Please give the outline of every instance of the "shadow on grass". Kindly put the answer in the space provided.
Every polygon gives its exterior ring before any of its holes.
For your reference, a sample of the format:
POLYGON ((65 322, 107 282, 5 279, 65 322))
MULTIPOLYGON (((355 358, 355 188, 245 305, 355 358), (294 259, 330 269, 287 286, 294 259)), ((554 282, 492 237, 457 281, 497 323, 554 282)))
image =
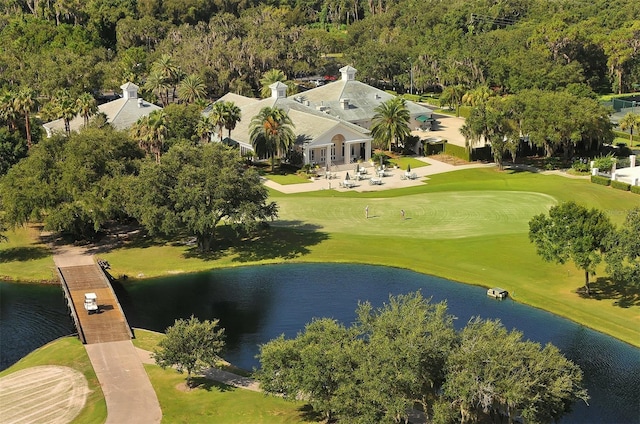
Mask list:
POLYGON ((309 247, 320 243, 329 237, 327 233, 316 231, 314 227, 307 225, 303 226, 301 222, 291 223, 294 228, 287 228, 271 227, 260 231, 254 235, 246 237, 240 237, 229 227, 221 228, 212 251, 206 252, 200 252, 195 246, 184 255, 188 258, 197 258, 205 260, 216 260, 228 255, 236 255, 233 261, 242 263, 273 259, 296 259, 309 253, 309 247), (295 228, 304 226, 304 230, 295 228))
POLYGON ((197 377, 192 377, 188 387, 192 390, 197 389, 205 390, 209 392, 215 389, 220 392, 226 392, 236 390, 236 388, 232 386, 200 376, 195 376, 197 377))
POLYGON ((615 300, 614 305, 623 308, 627 308, 636 306, 640 306, 640 291, 636 288, 629 286, 619 282, 615 282, 608 278, 603 277, 599 277, 596 281, 592 282, 590 285, 591 296, 587 295, 584 287, 577 289, 577 292, 581 297, 599 300, 615 300))
MULTIPOLYGON (((313 421, 317 422, 324 421, 324 416, 320 413, 314 410, 311 405, 307 404, 302 406, 298 410, 302 418, 306 421, 313 421)), ((337 422, 335 421, 329 421, 332 422, 337 422)))
POLYGON ((40 259, 50 256, 51 252, 47 247, 17 247, 0 250, 0 263, 9 262, 20 261, 18 262, 40 259))

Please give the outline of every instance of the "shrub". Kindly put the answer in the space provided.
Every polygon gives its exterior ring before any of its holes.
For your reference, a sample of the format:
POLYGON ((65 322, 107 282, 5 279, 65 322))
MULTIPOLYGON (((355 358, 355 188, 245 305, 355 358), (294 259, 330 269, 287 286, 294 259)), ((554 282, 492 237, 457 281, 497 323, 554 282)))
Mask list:
POLYGON ((387 164, 388 163, 388 159, 387 155, 383 152, 378 152, 380 153, 374 153, 371 157, 371 159, 375 165, 379 165, 381 163, 381 159, 383 164, 387 164))
POLYGON ((624 182, 612 180, 611 179, 610 186, 613 187, 613 188, 625 191, 629 191, 631 186, 630 184, 624 182))
POLYGON ((592 175, 591 178, 591 182, 594 183, 601 185, 608 186, 610 185, 611 181, 609 178, 604 177, 596 175, 592 175))
POLYGON ((637 194, 639 194, 640 196, 640 186, 631 186, 630 189, 631 192, 637 194))
POLYGON ((571 167, 574 171, 579 172, 588 172, 590 171, 590 167, 588 163, 584 163, 584 162, 580 160, 575 160, 577 161, 574 161, 571 167))
POLYGON ((594 159, 594 168, 597 168, 602 171, 609 171, 612 169, 613 165, 616 161, 616 159, 613 154, 614 153, 610 153, 605 156, 601 156, 597 158, 594 159))

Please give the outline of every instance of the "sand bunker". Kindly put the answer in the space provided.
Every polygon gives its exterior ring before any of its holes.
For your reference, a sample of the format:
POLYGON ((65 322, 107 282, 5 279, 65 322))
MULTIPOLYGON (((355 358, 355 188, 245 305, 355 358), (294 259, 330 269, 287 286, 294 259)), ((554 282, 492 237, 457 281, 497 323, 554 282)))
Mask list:
POLYGON ((82 373, 69 367, 55 366, 37 366, 13 373, 0 379, 0 404, 2 408, 0 415, 0 423, 5 424, 12 423, 34 423, 65 424, 70 422, 77 416, 84 406, 89 392, 87 380, 82 373))

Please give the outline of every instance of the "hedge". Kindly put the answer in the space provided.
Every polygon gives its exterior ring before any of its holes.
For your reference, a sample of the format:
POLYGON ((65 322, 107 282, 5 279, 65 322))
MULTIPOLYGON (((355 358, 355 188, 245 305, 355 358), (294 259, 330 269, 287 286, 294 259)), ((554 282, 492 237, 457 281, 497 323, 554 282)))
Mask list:
POLYGON ((470 161, 470 155, 468 149, 464 147, 451 144, 445 143, 444 153, 452 156, 457 157, 466 161, 470 161))
POLYGON ((611 180, 608 178, 596 175, 592 175, 591 178, 591 182, 594 183, 606 186, 608 186, 611 184, 611 180))
POLYGON ((640 186, 631 186, 630 189, 631 192, 636 194, 640 195, 640 186))
POLYGON ((625 191, 629 191, 631 186, 630 184, 624 182, 612 180, 611 179, 610 186, 613 187, 613 188, 625 191))

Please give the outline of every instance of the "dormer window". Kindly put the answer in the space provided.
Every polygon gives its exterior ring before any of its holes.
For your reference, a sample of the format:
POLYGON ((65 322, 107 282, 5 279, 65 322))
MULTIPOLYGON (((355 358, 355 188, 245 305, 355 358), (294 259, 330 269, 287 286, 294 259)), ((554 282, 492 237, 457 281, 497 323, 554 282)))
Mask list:
POLYGON ((137 95, 139 87, 136 85, 130 82, 128 82, 120 87, 123 91, 123 97, 126 99, 135 99, 138 97, 137 95))

